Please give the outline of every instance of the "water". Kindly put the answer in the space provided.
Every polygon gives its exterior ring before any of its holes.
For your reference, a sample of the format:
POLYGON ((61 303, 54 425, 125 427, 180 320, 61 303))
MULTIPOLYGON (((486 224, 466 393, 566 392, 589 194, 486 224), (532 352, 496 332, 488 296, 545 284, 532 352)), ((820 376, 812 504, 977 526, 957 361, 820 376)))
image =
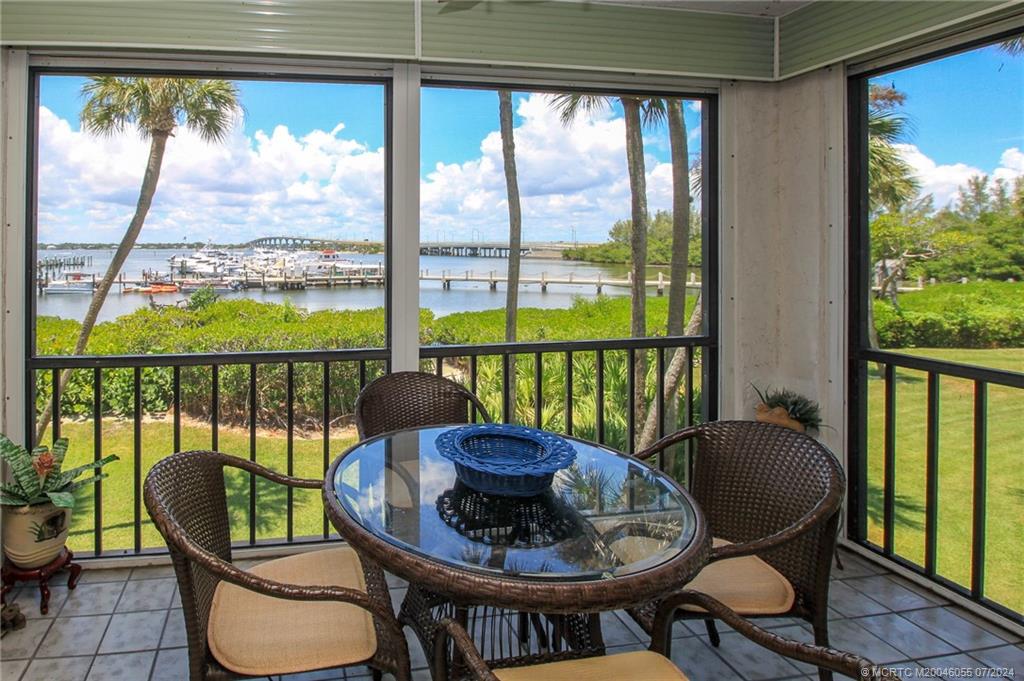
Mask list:
MULTIPOLYGON (((313 288, 287 291, 254 289, 221 295, 225 298, 246 297, 262 301, 279 303, 287 299, 297 306, 312 311, 327 309, 365 309, 384 306, 384 287, 354 287, 340 286, 335 288, 313 288)), ((490 291, 488 283, 454 282, 449 290, 443 290, 441 281, 420 281, 420 305, 440 316, 462 311, 476 311, 505 307, 505 285, 500 283, 496 291, 490 291)), ((603 278, 625 279, 627 268, 623 265, 605 265, 549 259, 524 258, 521 262, 521 277, 532 277, 547 273, 549 278, 566 277, 571 274, 578 278, 595 279, 600 274, 603 278)), ((584 285, 549 285, 547 292, 541 292, 539 285, 520 286, 519 307, 566 308, 578 297, 596 298, 596 287, 584 285)), ((420 269, 438 275, 444 270, 456 275, 468 270, 484 276, 492 270, 501 278, 507 271, 507 259, 433 256, 420 256, 420 269)), ((36 293, 37 314, 79 320, 83 318, 92 297, 84 294, 42 294, 36 293)), ((191 255, 191 249, 135 249, 128 257, 123 272, 126 277, 139 278, 145 269, 165 273, 169 270, 168 258, 173 255, 191 255)), ((109 294, 99 315, 99 321, 107 321, 149 305, 149 295, 134 293, 120 293, 116 285, 109 294)), ((91 264, 76 270, 102 276, 113 257, 113 249, 99 250, 43 250, 38 253, 38 258, 80 255, 93 257, 91 264)), ((172 304, 188 296, 178 294, 156 294, 154 298, 158 304, 172 304)), ((383 255, 346 255, 356 262, 380 263, 383 255)), ((629 288, 605 286, 603 295, 614 296, 628 295, 629 288)), ((652 268, 648 278, 656 277, 658 269, 652 268)), ((53 278, 62 279, 64 274, 56 274, 53 278)))

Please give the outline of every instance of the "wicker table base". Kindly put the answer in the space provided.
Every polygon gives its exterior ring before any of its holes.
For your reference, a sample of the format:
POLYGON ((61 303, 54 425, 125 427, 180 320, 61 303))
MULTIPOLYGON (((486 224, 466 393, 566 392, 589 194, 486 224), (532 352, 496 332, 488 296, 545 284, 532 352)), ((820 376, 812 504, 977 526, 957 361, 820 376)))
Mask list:
POLYGON ((493 668, 510 667, 599 655, 605 653, 599 614, 558 615, 518 612, 490 606, 458 606, 441 596, 411 583, 401 607, 399 619, 402 624, 411 627, 419 640, 430 663, 433 681, 459 681, 470 677, 457 656, 450 648, 442 660, 435 659, 434 646, 438 623, 445 618, 452 618, 463 626, 474 640, 478 649, 493 668))

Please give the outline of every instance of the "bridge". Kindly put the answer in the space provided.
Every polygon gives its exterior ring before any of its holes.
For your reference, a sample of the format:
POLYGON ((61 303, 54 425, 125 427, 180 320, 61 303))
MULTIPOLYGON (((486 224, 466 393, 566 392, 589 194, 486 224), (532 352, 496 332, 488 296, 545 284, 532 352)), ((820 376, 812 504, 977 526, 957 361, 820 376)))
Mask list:
POLYGON ((287 250, 342 250, 365 249, 369 247, 383 248, 383 244, 379 242, 346 240, 340 240, 320 238, 285 236, 270 236, 252 240, 243 246, 250 248, 269 248, 287 250))
MULTIPOLYGON (((248 248, 268 248, 286 250, 325 250, 371 252, 383 252, 383 243, 378 241, 360 241, 305 237, 283 236, 269 236, 253 240, 243 245, 248 248)), ((463 242, 452 241, 446 242, 421 243, 419 247, 420 255, 433 256, 508 258, 511 250, 508 243, 475 241, 463 242)), ((574 247, 574 243, 564 242, 534 242, 521 244, 520 253, 523 257, 536 257, 559 258, 563 250, 574 247)))

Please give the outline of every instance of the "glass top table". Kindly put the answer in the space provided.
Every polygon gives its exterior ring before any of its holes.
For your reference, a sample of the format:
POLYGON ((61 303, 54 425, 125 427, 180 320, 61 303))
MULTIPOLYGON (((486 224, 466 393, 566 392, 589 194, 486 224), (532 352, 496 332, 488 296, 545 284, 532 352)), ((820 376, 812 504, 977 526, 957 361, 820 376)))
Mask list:
POLYGON ((402 565, 395 572, 409 580, 426 576, 412 567, 450 568, 482 578, 513 579, 536 583, 613 581, 657 571, 684 558, 694 558, 692 569, 671 571, 695 572, 703 561, 697 558, 705 541, 703 520, 688 494, 666 475, 603 446, 572 439, 577 455, 574 465, 557 473, 550 489, 538 497, 497 497, 474 491, 458 478, 454 464, 439 454, 434 441, 453 425, 395 432, 359 443, 336 460, 325 482, 325 500, 332 520, 344 537, 389 569, 389 558, 402 565))

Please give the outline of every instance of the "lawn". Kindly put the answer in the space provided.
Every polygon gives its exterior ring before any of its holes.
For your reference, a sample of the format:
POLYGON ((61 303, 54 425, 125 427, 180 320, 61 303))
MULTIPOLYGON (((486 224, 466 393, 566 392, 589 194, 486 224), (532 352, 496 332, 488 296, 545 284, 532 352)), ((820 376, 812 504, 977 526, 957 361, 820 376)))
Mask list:
MULTIPOLYGON (((1019 391, 990 386, 988 410, 988 503, 985 595, 1017 611, 1024 611, 1024 573, 1018 562, 1024 527, 1024 402, 1019 391)), ((943 576, 965 585, 970 583, 973 431, 973 384, 969 381, 942 379, 940 401, 940 437, 938 569, 943 576)), ((897 375, 896 460, 896 552, 923 565, 924 548, 925 428, 926 383, 924 373, 901 369, 897 375)), ((106 468, 112 477, 103 484, 103 552, 130 551, 133 545, 133 422, 109 417, 103 425, 103 452, 120 454, 122 460, 106 468)), ((883 419, 883 384, 875 377, 869 384, 869 539, 882 544, 883 419)), ((914 349, 914 354, 1024 372, 1023 348, 992 350, 914 349)), ((284 538, 286 531, 286 499, 282 488, 268 484, 257 488, 257 539, 284 538)), ((323 529, 323 513, 318 491, 296 490, 294 494, 294 536, 319 535, 323 529)), ((143 425, 142 474, 171 450, 172 426, 168 420, 147 420, 143 425)), ((294 439, 294 471, 297 476, 323 477, 322 439, 314 434, 294 439)), ((248 478, 239 475, 228 480, 234 539, 244 542, 248 537, 248 478)), ((92 460, 92 422, 66 420, 61 431, 71 439, 70 459, 73 465, 92 460)), ((76 510, 70 544, 73 549, 90 552, 94 549, 92 495, 87 496, 76 510)), ((287 439, 282 435, 260 432, 256 440, 257 461, 277 470, 286 470, 287 439)), ((246 430, 221 427, 218 448, 227 453, 248 457, 250 439, 246 430)), ((192 421, 182 428, 182 447, 188 450, 211 447, 210 426, 192 421)), ((333 458, 356 439, 353 431, 340 428, 332 432, 331 453, 333 458)), ((160 547, 163 543, 143 510, 143 547, 160 547)))
MULTIPOLYGON (((1019 612, 1024 611, 1024 571, 1019 564, 1024 530, 1024 398, 1020 390, 989 385, 987 423, 988 433, 985 595, 1019 612)), ((937 571, 942 575, 965 586, 970 584, 973 480, 973 382, 951 378, 940 379, 939 498, 937 545, 937 571)), ((924 558, 926 439, 926 373, 901 369, 897 371, 895 461, 896 524, 893 545, 898 554, 923 566, 924 558)), ((869 539, 881 546, 883 539, 882 520, 884 387, 871 367, 868 428, 869 539)), ((974 350, 952 349, 911 349, 904 352, 940 359, 1024 372, 1024 348, 974 350)))
MULTIPOLYGON (((102 541, 104 554, 133 549, 134 541, 134 498, 133 423, 129 420, 110 418, 103 422, 103 453, 120 455, 121 460, 104 467, 111 477, 102 482, 102 541)), ((283 538, 287 531, 287 500, 285 488, 272 483, 256 485, 257 540, 283 538)), ((293 531, 295 537, 322 535, 324 514, 319 490, 295 489, 293 495, 293 531)), ((171 452, 173 433, 171 420, 147 420, 142 426, 142 478, 157 461, 171 452)), ((249 484, 247 475, 229 475, 227 482, 229 507, 232 521, 232 536, 235 541, 247 541, 249 534, 249 484)), ((308 437, 295 437, 293 445, 294 476, 323 479, 323 452, 322 435, 308 437)), ((74 550, 85 553, 94 551, 94 507, 92 494, 87 489, 75 509, 69 545, 74 550)), ((93 460, 92 421, 64 421, 61 434, 70 439, 69 465, 77 465, 93 460)), ((257 462, 281 472, 287 471, 287 439, 282 435, 258 432, 256 440, 257 462)), ((218 447, 220 451, 249 458, 249 436, 246 430, 220 427, 218 447)), ((192 423, 182 425, 181 441, 183 450, 211 448, 211 430, 209 425, 192 423)), ((165 546, 162 539, 150 521, 143 504, 141 511, 143 521, 142 542, 144 548, 165 546)), ((357 440, 352 429, 340 429, 331 439, 332 458, 357 440)))

